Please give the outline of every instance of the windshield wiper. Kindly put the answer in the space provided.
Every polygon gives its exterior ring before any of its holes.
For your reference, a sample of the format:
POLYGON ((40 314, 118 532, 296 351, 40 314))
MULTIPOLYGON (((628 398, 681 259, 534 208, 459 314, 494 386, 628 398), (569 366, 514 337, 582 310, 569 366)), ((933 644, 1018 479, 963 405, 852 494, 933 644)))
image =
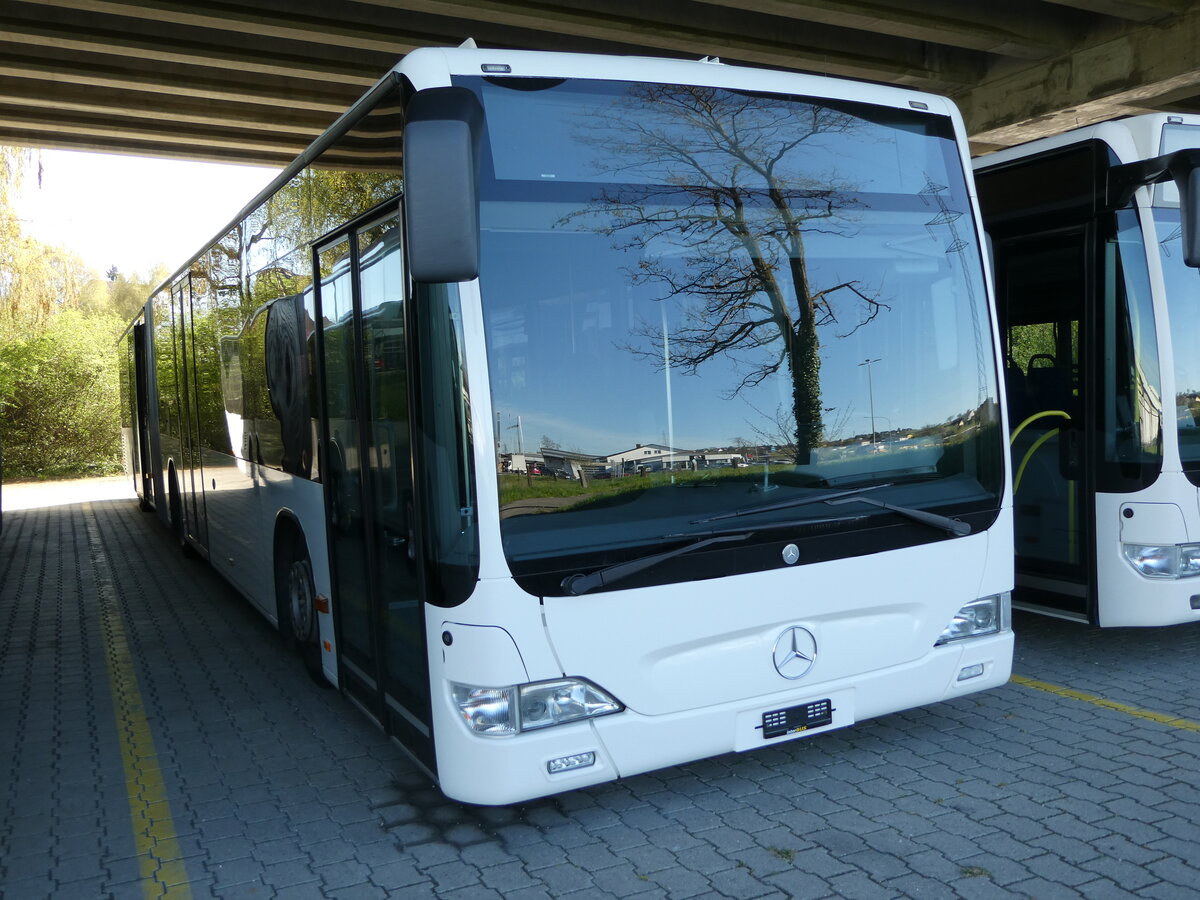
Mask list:
POLYGON ((895 513, 930 526, 961 536, 970 534, 972 530, 969 524, 961 520, 922 510, 888 503, 871 498, 853 496, 840 499, 832 498, 825 500, 830 505, 838 505, 854 502, 866 503, 895 513))
POLYGON ((815 496, 807 496, 795 498, 775 503, 746 507, 729 512, 698 519, 691 520, 690 524, 700 524, 724 519, 757 514, 777 510, 793 508, 820 502, 839 502, 839 498, 851 499, 862 493, 892 486, 891 483, 881 483, 837 492, 825 493, 815 496))
POLYGON ((561 583, 562 589, 570 594, 578 596, 600 587, 608 585, 655 566, 666 560, 692 552, 714 544, 745 540, 753 535, 753 531, 704 538, 674 550, 652 554, 648 556, 603 568, 589 574, 578 573, 565 577, 561 583))

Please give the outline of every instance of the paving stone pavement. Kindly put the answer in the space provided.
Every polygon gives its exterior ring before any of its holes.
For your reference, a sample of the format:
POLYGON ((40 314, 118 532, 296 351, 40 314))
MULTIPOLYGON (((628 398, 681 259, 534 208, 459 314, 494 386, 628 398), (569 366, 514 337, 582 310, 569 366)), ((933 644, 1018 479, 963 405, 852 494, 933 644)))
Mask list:
POLYGON ((158 523, 127 499, 5 511, 0 548, 0 892, 4 898, 206 897, 236 898, 545 897, 1053 898, 1200 897, 1200 629, 1104 630, 1018 615, 1017 674, 1082 692, 1072 698, 1020 684, 746 754, 729 755, 511 808, 470 808, 447 800, 337 692, 313 684, 264 621, 202 562, 183 558, 158 523), (1139 710, 1181 717, 1175 725, 1141 718, 1139 710))

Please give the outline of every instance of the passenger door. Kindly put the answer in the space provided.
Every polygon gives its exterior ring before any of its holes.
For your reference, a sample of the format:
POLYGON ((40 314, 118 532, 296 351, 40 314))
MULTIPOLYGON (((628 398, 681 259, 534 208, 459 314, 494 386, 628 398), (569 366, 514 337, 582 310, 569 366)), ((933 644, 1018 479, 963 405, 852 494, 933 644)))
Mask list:
POLYGON ((187 535, 205 554, 208 549, 207 521, 199 424, 199 402, 196 372, 196 350, 193 326, 192 295, 190 277, 185 275, 172 287, 172 302, 178 314, 177 347, 179 390, 181 409, 181 457, 180 488, 183 493, 184 523, 187 535))
POLYGON ((1092 529, 1090 448, 1086 444, 1092 430, 1088 349, 1090 334, 1091 258, 1088 250, 1090 229, 1077 229, 995 243, 998 306, 1002 326, 1012 452, 1016 550, 1016 602, 1075 617, 1087 617, 1091 603, 1092 529))
POLYGON ((412 444, 410 429, 411 367, 408 352, 404 274, 399 216, 390 215, 353 226, 316 248, 324 414, 323 478, 325 482, 332 577, 342 681, 346 691, 432 771, 434 767, 422 587, 414 523, 412 444))

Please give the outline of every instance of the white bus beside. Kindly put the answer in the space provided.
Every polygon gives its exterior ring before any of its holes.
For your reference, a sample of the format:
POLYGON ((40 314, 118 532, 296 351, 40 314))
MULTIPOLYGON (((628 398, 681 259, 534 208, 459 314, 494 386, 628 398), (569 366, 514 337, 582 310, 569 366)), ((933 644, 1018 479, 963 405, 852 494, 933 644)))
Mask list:
POLYGON ((128 454, 141 498, 271 619, 312 665, 409 751, 452 798, 485 805, 516 802, 727 752, 754 749, 1003 684, 1011 667, 1012 518, 996 333, 961 118, 949 100, 908 90, 700 62, 462 48, 415 50, 155 294, 125 340, 128 454), (623 479, 510 470, 523 430, 530 444, 596 459, 639 445, 763 448, 750 465, 647 470, 623 479))
POLYGON ((1016 546, 1016 606, 1102 626, 1151 626, 1200 621, 1200 402, 1200 275, 1196 273, 1195 226, 1181 220, 1180 185, 1185 189, 1184 218, 1196 212, 1194 168, 1200 160, 1200 118, 1160 114, 1106 122, 979 158, 975 163, 981 203, 993 253, 1012 435, 1016 546))

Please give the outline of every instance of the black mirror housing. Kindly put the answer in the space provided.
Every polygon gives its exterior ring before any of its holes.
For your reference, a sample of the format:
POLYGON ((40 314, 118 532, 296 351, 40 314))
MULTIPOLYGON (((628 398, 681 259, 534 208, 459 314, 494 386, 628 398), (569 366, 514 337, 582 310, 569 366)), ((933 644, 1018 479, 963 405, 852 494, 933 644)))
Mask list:
POLYGON ((473 91, 458 86, 423 90, 413 95, 406 110, 403 151, 406 235, 410 276, 418 283, 446 283, 472 280, 479 275, 480 254, 478 181, 480 149, 484 121, 483 110, 473 91))
POLYGON ((1169 165, 1170 174, 1179 190, 1181 216, 1182 242, 1185 265, 1194 268, 1200 268, 1200 151, 1189 150, 1174 154, 1169 165))

